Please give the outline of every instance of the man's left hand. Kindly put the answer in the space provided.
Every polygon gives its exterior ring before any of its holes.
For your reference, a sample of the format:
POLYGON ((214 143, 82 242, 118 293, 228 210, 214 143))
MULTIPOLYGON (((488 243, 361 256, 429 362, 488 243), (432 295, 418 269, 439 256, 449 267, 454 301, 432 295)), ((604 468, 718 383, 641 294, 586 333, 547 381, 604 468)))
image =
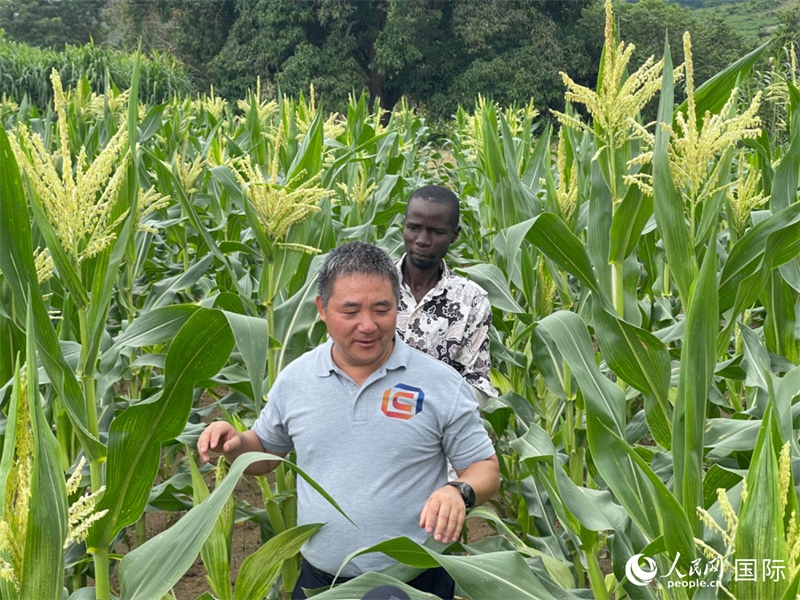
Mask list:
POLYGON ((460 535, 465 519, 466 511, 465 504, 458 489, 452 486, 445 485, 431 494, 421 512, 420 519, 420 527, 424 529, 438 541, 448 544, 456 541, 460 535))

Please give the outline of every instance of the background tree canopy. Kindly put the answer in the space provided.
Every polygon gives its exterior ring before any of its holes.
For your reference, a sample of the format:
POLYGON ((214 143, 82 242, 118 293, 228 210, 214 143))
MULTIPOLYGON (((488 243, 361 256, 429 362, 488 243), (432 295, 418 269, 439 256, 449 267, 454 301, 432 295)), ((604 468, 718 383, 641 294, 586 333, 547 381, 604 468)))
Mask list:
MULTIPOLYGON (((297 95, 313 85, 328 109, 342 110, 350 92, 365 90, 387 110, 404 96, 432 117, 449 118, 460 104, 472 104, 479 93, 505 105, 534 101, 540 110, 563 108, 563 86, 558 71, 566 71, 578 84, 595 85, 603 35, 602 1, 596 0, 498 0, 486 3, 451 0, 157 0, 0 0, 0 26, 8 38, 39 46, 60 47, 89 40, 134 50, 141 40, 144 51, 167 51, 186 64, 199 90, 214 86, 216 94, 238 99, 261 78, 263 90, 297 95)), ((698 84, 758 44, 756 37, 744 34, 713 14, 662 0, 619 3, 616 11, 621 37, 636 45, 635 67, 651 55, 661 56, 665 34, 668 30, 675 61, 682 59, 681 35, 686 29, 692 33, 698 84)), ((784 0, 757 0, 778 5, 784 0)), ((709 2, 695 3, 691 6, 709 6, 709 2)))
POLYGON ((94 0, 0 0, 0 26, 8 36, 15 40, 35 46, 60 48, 67 44, 83 44, 92 40, 103 41, 105 33, 102 22, 102 16, 106 2, 94 0))

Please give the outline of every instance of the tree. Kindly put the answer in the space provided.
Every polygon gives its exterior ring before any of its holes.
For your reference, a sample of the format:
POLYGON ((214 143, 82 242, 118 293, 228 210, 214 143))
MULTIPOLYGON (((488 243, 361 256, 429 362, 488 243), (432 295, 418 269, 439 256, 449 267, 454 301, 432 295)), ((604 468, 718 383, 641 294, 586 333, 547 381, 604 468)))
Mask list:
MULTIPOLYGON (((563 98, 558 70, 568 70, 582 81, 585 74, 593 78, 602 41, 602 30, 592 46, 571 32, 584 9, 598 0, 498 0, 487 4, 453 0, 317 0, 302 2, 291 0, 222 0, 211 4, 197 0, 159 0, 153 7, 170 25, 170 37, 175 53, 224 96, 240 97, 254 85, 257 76, 286 93, 297 94, 313 84, 330 109, 342 107, 349 94, 365 89, 388 110, 404 95, 433 114, 448 117, 461 101, 471 103, 479 92, 504 104, 528 102, 532 96, 540 108, 559 106, 563 98)), ((134 5, 137 11, 143 6, 134 0, 114 0, 134 5)))
POLYGON ((107 0, 0 0, 0 26, 9 38, 34 46, 62 48, 67 44, 84 44, 95 38, 102 40, 105 36, 105 27, 102 16, 107 0))

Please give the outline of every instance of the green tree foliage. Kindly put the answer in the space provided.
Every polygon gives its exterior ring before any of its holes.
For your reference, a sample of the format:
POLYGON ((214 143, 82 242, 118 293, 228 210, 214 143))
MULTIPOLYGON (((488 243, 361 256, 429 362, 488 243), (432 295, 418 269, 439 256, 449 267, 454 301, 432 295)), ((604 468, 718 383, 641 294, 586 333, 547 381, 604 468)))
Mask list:
POLYGON ((105 37, 102 15, 107 0, 0 0, 0 26, 9 38, 38 47, 51 47, 62 48, 67 44, 84 44, 93 39, 98 40, 105 37))
POLYGON ((134 0, 115 0, 115 4, 125 4, 143 20, 142 10, 156 10, 172 27, 168 46, 222 95, 239 98, 254 85, 256 77, 287 94, 299 94, 313 84, 331 109, 342 107, 351 92, 367 89, 373 99, 379 98, 383 108, 389 109, 404 95, 436 116, 448 117, 461 102, 472 103, 479 92, 505 104, 527 102, 532 98, 540 108, 559 107, 563 96, 558 70, 569 71, 582 82, 593 84, 602 35, 589 45, 577 25, 583 9, 597 0, 528 0, 499 0, 490 3, 462 2, 455 0, 319 0, 304 2, 288 0, 223 0, 211 3, 200 0, 160 0, 147 8, 134 0))

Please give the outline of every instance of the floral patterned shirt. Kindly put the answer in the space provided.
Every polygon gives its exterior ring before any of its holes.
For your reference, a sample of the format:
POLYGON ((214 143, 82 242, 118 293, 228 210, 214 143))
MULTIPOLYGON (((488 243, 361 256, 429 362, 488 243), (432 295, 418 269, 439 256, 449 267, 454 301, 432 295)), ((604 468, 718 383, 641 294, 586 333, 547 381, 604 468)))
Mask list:
POLYGON ((443 272, 437 284, 417 303, 411 289, 403 280, 402 267, 405 255, 396 263, 400 275, 401 291, 397 321, 397 330, 407 344, 434 357, 456 369, 476 391, 480 402, 482 396, 497 397, 498 393, 491 385, 489 375, 491 365, 489 350, 489 329, 492 317, 491 308, 487 293, 477 284, 452 272, 443 261, 443 272))

